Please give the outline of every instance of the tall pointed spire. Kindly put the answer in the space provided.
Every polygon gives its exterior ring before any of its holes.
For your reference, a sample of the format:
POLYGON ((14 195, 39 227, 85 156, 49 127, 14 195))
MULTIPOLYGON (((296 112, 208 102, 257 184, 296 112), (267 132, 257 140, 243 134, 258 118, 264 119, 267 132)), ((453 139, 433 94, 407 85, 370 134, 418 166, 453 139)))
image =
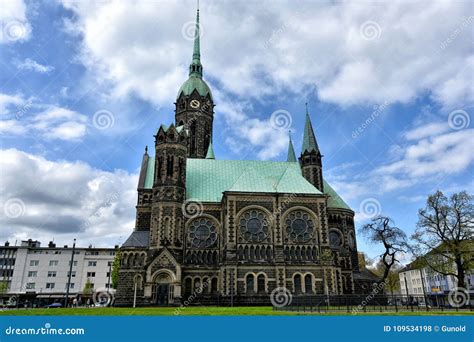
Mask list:
POLYGON ((202 66, 200 60, 200 33, 199 10, 199 0, 198 0, 197 4, 197 8, 196 23, 194 35, 194 42, 193 51, 192 62, 189 68, 189 76, 193 75, 198 77, 202 77, 202 66))
POLYGON ((312 126, 308 110, 308 105, 306 102, 306 115, 304 131, 303 143, 301 152, 303 155, 306 151, 309 152, 313 152, 311 151, 319 152, 319 150, 318 146, 312 126))
POLYGON ((297 161, 291 137, 291 130, 289 133, 289 143, 288 147, 287 162, 295 162, 297 161))

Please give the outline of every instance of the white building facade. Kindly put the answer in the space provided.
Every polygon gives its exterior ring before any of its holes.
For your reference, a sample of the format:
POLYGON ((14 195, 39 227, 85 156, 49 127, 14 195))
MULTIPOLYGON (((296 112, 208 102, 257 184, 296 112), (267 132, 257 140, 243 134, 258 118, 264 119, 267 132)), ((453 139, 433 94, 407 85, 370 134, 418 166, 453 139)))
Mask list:
MULTIPOLYGON (((40 242, 29 240, 22 242, 20 246, 11 246, 7 243, 0 248, 0 282, 4 284, 0 301, 12 303, 12 297, 15 301, 26 302, 37 302, 41 300, 45 303, 60 301, 65 297, 68 281, 73 248, 68 246, 58 247, 52 243, 45 247, 41 247, 40 242)), ((72 270, 69 290, 70 298, 78 297, 82 295, 87 282, 89 282, 89 287, 95 290, 111 288, 111 271, 117 248, 88 248, 76 247, 72 264, 72 270)))

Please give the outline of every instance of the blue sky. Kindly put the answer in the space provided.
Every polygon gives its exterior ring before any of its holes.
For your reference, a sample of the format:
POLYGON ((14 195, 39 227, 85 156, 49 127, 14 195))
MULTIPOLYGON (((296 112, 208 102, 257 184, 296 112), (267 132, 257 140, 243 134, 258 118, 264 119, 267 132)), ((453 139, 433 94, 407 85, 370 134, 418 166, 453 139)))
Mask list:
MULTIPOLYGON (((375 213, 387 214, 409 234, 415 229, 418 209, 423 206, 426 196, 438 189, 450 193, 464 189, 472 192, 473 132, 471 120, 474 100, 472 88, 474 61, 472 45, 473 8, 469 2, 339 2, 201 1, 201 42, 204 77, 211 87, 215 100, 214 145, 217 159, 285 160, 287 144, 287 130, 291 129, 297 156, 300 151, 306 101, 324 160, 324 176, 356 212, 357 226, 361 225, 375 213), (278 128, 273 119, 282 113, 283 126, 278 128)), ((175 93, 186 79, 192 51, 192 27, 195 15, 195 1, 143 1, 72 2, 66 1, 26 2, 15 0, 2 3, 0 47, 0 116, 2 181, 0 185, 2 208, 0 239, 13 241, 31 237, 46 242, 54 238, 60 244, 68 243, 77 236, 81 244, 108 245, 122 242, 133 228, 137 173, 145 145, 153 145, 153 136, 160 124, 173 122, 175 93)), ((358 237, 359 249, 374 257, 379 250, 358 237)))

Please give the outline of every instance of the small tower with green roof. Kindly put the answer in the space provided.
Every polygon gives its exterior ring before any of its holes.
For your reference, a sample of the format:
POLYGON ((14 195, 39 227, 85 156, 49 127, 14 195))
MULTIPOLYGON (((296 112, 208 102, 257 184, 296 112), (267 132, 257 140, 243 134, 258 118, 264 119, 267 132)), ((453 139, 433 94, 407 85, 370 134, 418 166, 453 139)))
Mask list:
POLYGON ((304 177, 320 191, 324 192, 322 168, 322 156, 319 149, 314 132, 310 118, 307 103, 306 105, 306 114, 302 149, 299 159, 302 171, 304 177))
POLYGON ((209 147, 212 132, 214 109, 214 104, 211 90, 207 84, 203 79, 203 67, 201 63, 200 46, 200 27, 199 8, 197 8, 196 22, 192 60, 189 69, 189 77, 180 88, 177 95, 177 99, 175 103, 175 121, 177 127, 184 126, 188 133, 188 157, 193 158, 205 158, 209 147))

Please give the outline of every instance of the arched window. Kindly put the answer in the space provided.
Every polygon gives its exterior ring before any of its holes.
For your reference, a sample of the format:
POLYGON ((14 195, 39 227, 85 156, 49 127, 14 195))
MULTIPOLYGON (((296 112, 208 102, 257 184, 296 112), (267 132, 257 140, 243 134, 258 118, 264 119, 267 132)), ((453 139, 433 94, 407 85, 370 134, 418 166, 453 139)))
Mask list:
POLYGON ((260 293, 265 293, 265 276, 263 274, 259 274, 257 278, 257 292, 260 293))
POLYGON ((312 283, 312 276, 309 274, 307 274, 304 279, 305 287, 305 293, 311 293, 313 292, 312 283))
POLYGON ((211 283, 211 292, 212 294, 216 294, 218 289, 218 279, 216 278, 212 278, 211 283))
POLYGON ((301 275, 298 274, 294 276, 294 292, 297 293, 301 293, 302 284, 301 275))
POLYGON ((252 274, 248 274, 246 278, 246 292, 249 293, 253 293, 254 291, 254 275, 252 274))
POLYGON ((192 292, 192 280, 191 278, 187 278, 185 281, 185 293, 187 294, 191 294, 192 292))
POLYGON ((332 229, 329 233, 329 238, 331 247, 336 248, 340 247, 342 244, 342 238, 341 234, 338 230, 334 229, 332 229))
POLYGON ((168 156, 167 161, 167 176, 172 176, 173 174, 173 169, 174 157, 172 156, 168 156))

